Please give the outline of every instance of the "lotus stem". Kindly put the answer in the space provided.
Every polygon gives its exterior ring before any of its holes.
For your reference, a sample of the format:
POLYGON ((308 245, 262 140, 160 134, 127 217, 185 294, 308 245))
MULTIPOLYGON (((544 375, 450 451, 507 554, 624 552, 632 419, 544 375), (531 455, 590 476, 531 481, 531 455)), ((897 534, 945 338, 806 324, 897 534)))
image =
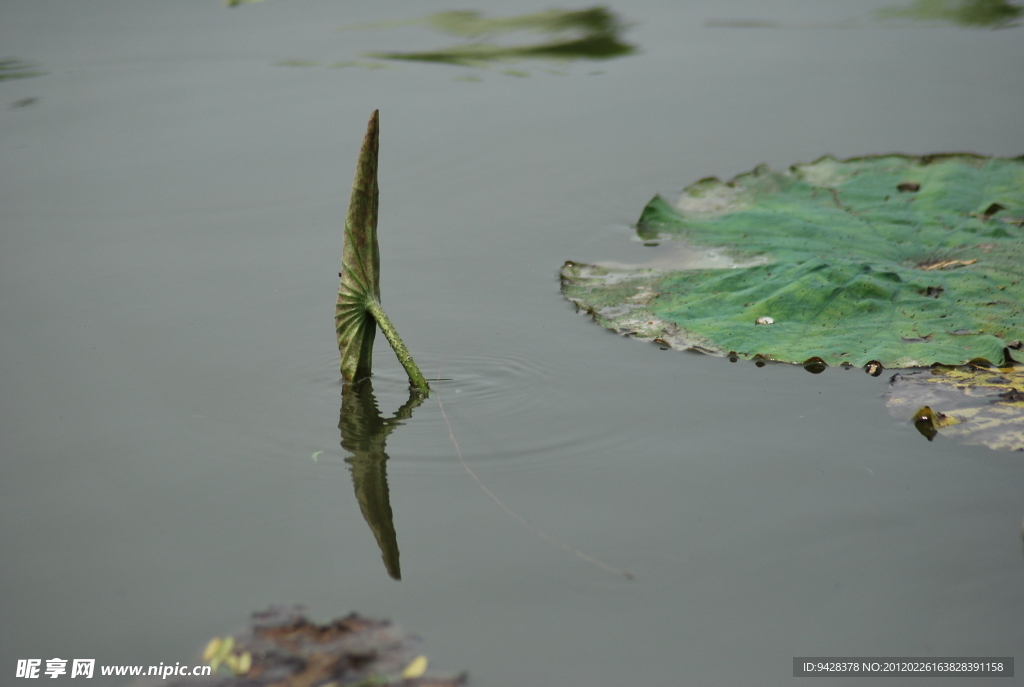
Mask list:
POLYGON ((374 318, 377 324, 391 345, 398 359, 405 369, 412 385, 415 388, 425 396, 429 394, 429 385, 414 361, 411 355, 384 311, 378 300, 370 298, 366 304, 366 309, 374 318))

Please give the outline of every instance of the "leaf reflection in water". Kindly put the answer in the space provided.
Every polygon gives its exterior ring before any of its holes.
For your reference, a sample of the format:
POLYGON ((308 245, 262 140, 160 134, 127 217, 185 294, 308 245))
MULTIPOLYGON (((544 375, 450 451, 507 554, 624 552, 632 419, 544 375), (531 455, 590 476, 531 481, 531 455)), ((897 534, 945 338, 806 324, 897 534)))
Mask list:
POLYGON ((404 22, 381 23, 347 28, 382 28, 410 24, 424 24, 444 33, 466 39, 471 42, 431 51, 411 52, 381 52, 368 55, 377 59, 442 63, 478 67, 497 62, 515 62, 526 59, 542 59, 559 61, 604 60, 634 54, 636 47, 620 39, 625 26, 614 13, 603 6, 577 10, 549 10, 533 14, 493 19, 485 18, 477 11, 459 11, 443 12, 404 22), (483 42, 481 38, 521 33, 522 32, 540 33, 548 37, 547 41, 506 44, 483 42))
POLYGON ((352 455, 345 459, 350 466, 355 493, 363 516, 377 540, 387 572, 395 580, 401 579, 398 544, 390 501, 386 470, 386 463, 389 457, 385 451, 386 440, 395 427, 411 417, 413 410, 423 402, 424 397, 412 388, 407 402, 389 419, 381 418, 369 379, 356 384, 343 385, 339 427, 341 434, 341 446, 352 455))
POLYGON ((34 77, 43 75, 47 72, 38 71, 33 63, 20 60, 16 58, 0 58, 0 81, 34 77))
POLYGON ((879 19, 908 19, 913 21, 934 22, 948 22, 966 27, 989 28, 1007 28, 1019 25, 1017 21, 1024 13, 1024 7, 1004 0, 916 0, 908 6, 883 8, 877 12, 879 19))

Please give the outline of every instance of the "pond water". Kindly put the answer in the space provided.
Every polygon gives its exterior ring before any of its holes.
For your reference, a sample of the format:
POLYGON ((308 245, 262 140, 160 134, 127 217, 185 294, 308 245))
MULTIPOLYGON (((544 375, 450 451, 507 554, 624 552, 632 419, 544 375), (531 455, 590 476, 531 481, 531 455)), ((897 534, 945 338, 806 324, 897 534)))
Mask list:
MULTIPOLYGON (((214 0, 31 0, 0 8, 2 49, 44 75, 0 81, 0 484, 2 523, 0 664, 8 682, 18 658, 90 657, 105 665, 192 662, 208 638, 230 631, 267 605, 301 603, 321 622, 350 611, 395 619, 424 638, 432 669, 469 671, 473 685, 790 684, 793 656, 1022 656, 1024 467, 1019 455, 933 440, 890 418, 881 399, 888 375, 747 363, 673 351, 608 333, 562 298, 556 274, 565 260, 637 263, 672 257, 634 240, 631 225, 654 192, 670 196, 704 176, 731 177, 765 161, 778 169, 822 156, 961 150, 1006 157, 1024 153, 1024 45, 1019 27, 996 30, 876 19, 888 2, 628 0, 613 5, 633 54, 603 61, 522 62, 476 67, 408 61, 330 67, 373 52, 437 50, 459 41, 421 24, 341 31, 337 28, 470 8, 494 18, 549 9, 535 0, 472 3, 275 0, 229 8, 214 0), (386 473, 402 580, 392 579, 360 507, 338 425, 342 398, 333 323, 342 224, 358 148, 371 110, 381 109, 380 232, 383 304, 435 392, 387 437, 386 473)), ((378 336, 373 389, 382 416, 391 417, 409 399, 403 370, 378 336)))

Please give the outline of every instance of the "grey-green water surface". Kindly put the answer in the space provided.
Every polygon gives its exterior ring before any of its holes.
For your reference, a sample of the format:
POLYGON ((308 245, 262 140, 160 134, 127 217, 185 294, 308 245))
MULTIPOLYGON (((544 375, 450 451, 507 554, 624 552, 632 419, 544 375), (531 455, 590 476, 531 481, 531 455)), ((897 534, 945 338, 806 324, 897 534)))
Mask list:
MULTIPOLYGON (((31 0, 0 5, 0 46, 46 74, 0 82, 0 683, 11 683, 17 658, 95 658, 100 665, 194 662, 202 645, 271 603, 304 603, 319 621, 352 611, 395 619, 424 637, 433 668, 468 671, 477 685, 789 684, 795 655, 1020 656, 1024 590, 1022 457, 923 437, 888 417, 881 398, 886 379, 832 368, 821 375, 668 351, 610 334, 575 312, 559 293, 556 273, 564 260, 642 262, 659 251, 631 240, 630 225, 655 191, 668 195, 706 175, 728 178, 763 161, 775 167, 832 155, 959 150, 1006 156, 1024 153, 1024 45, 1020 30, 876 25, 871 19, 886 2, 623 2, 614 6, 637 53, 611 61, 513 65, 525 79, 490 69, 406 62, 389 69, 283 67, 289 59, 328 64, 374 52, 434 50, 450 41, 424 28, 335 32, 335 28, 468 8, 496 17, 546 10, 533 0, 468 4, 275 0, 229 9, 215 1, 31 0), (388 438, 387 472, 403 580, 391 580, 357 502, 338 428, 341 391, 332 323, 345 205, 365 120, 381 108, 380 227, 383 303, 427 377, 449 379, 388 438), (441 399, 466 461, 489 489, 541 531, 635 576, 625 581, 550 544, 498 509, 460 464, 436 399, 441 399)), ((386 418, 407 400, 404 374, 379 336, 374 390, 386 418)))

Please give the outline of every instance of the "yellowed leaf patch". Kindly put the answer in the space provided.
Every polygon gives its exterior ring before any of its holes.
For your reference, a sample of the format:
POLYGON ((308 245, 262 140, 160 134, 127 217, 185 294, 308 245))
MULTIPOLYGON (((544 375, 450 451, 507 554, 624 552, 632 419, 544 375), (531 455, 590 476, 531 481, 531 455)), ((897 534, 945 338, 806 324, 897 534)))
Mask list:
POLYGON ((897 373, 892 378, 886 400, 890 414, 899 419, 914 423, 918 430, 930 440, 939 434, 966 444, 981 444, 997 450, 1024 451, 1024 365, 1000 368, 941 367, 897 373))

